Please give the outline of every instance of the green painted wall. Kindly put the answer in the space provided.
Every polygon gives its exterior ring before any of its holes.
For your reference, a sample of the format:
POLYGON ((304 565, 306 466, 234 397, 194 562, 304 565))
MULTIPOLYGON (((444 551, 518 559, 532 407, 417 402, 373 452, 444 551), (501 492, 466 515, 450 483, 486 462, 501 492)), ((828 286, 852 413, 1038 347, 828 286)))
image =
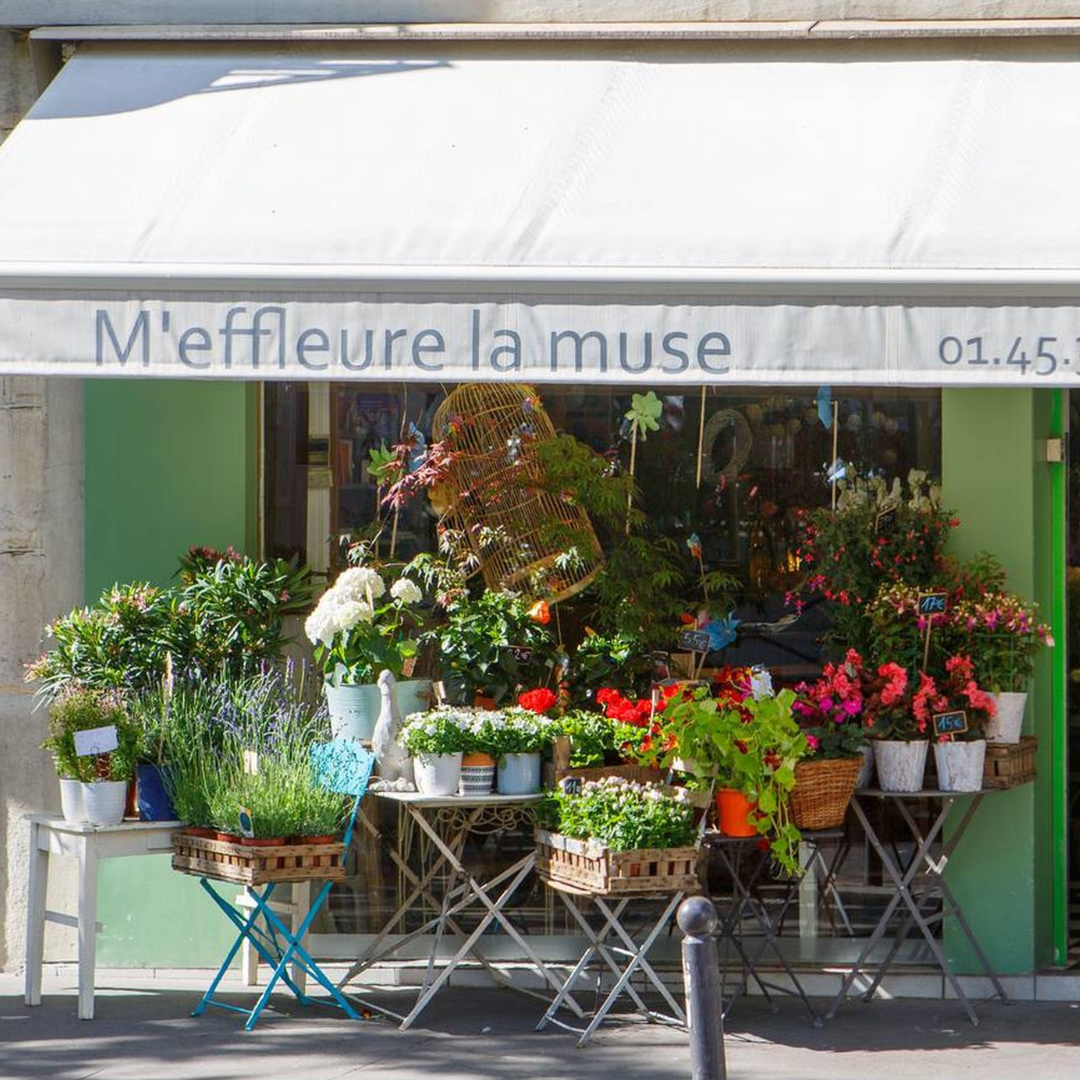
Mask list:
MULTIPOLYGON (((177 569, 177 555, 195 543, 254 551, 257 504, 256 460, 257 387, 245 384, 151 380, 88 380, 85 385, 86 596, 90 601, 115 581, 145 580, 166 584, 177 569)), ((230 927, 202 893, 196 880, 171 871, 168 856, 104 861, 99 872, 99 964, 122 966, 217 966, 231 938, 230 927)))
MULTIPOLYGON (((943 395, 943 480, 945 504, 956 511, 962 524, 955 534, 953 551, 964 558, 984 549, 996 553, 1006 568, 1011 589, 1037 602, 1049 614, 1055 575, 1064 580, 1064 567, 1051 564, 1050 466, 1039 459, 1039 441, 1049 436, 1049 393, 1037 390, 944 390, 943 395)), ((1053 656, 1044 651, 1029 700, 1025 731, 1040 736, 1039 782, 986 798, 948 869, 948 879, 975 932, 996 968, 1003 973, 1023 973, 1052 961, 1051 934, 1050 762, 1044 756, 1051 743, 1053 656)), ((960 972, 979 973, 978 962, 952 919, 945 924, 946 952, 960 972)))

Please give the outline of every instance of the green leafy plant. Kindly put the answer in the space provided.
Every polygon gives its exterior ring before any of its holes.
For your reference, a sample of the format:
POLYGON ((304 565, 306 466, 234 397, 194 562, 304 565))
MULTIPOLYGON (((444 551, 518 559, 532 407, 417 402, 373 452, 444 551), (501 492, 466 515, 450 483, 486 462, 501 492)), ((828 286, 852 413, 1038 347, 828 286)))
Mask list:
POLYGON ((553 683, 557 649, 555 640, 545 626, 531 613, 532 605, 524 597, 508 592, 485 591, 475 599, 463 597, 451 603, 445 623, 423 636, 436 650, 436 663, 451 699, 470 706, 478 694, 490 696, 498 704, 515 694, 519 687, 537 687, 553 683), (527 650, 527 657, 515 650, 527 650))
POLYGON ((478 734, 483 750, 499 760, 508 754, 543 752, 560 731, 558 723, 525 708, 511 707, 493 713, 489 713, 478 734))
POLYGON ((49 733, 42 746, 52 754, 59 778, 90 782, 97 779, 124 781, 133 778, 137 750, 138 732, 128 716, 123 697, 115 691, 69 685, 51 704, 49 712, 49 733), (116 727, 118 747, 109 753, 81 756, 76 753, 75 733, 109 726, 116 727))
POLYGON ((682 788, 666 789, 656 784, 641 784, 617 777, 609 777, 594 781, 585 782, 577 794, 556 789, 546 812, 546 820, 563 835, 580 840, 595 840, 615 851, 668 848, 689 846, 695 841, 694 809, 688 792, 682 788))
POLYGON ((596 688, 607 687, 638 694, 648 688, 652 675, 652 661, 647 647, 639 635, 628 632, 605 634, 587 632, 572 654, 567 681, 570 700, 579 704, 593 703, 596 688))
POLYGON ((576 768, 597 766, 621 760, 616 724, 599 713, 583 710, 572 710, 558 720, 560 733, 570 738, 570 766, 576 768))

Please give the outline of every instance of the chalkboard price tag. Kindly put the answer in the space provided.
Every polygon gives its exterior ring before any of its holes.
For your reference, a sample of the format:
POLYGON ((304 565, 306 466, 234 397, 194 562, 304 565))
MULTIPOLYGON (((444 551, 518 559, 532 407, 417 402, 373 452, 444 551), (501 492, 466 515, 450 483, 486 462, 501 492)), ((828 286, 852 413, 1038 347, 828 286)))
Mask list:
POLYGON ((582 781, 581 777, 575 776, 569 776, 563 778, 560 782, 560 786, 564 794, 574 796, 580 795, 582 791, 582 781))
POLYGON ((921 593, 918 598, 918 613, 923 616, 932 616, 943 615, 947 612, 948 600, 948 594, 944 592, 936 592, 934 593, 921 593))
POLYGON ((74 740, 76 756, 93 756, 108 753, 118 748, 118 737, 115 725, 108 726, 74 732, 74 740))
POLYGON ((961 710, 943 713, 933 714, 931 718, 933 732, 936 737, 950 737, 967 732, 969 729, 966 711, 961 710))
POLYGON ((876 516, 874 528, 876 534, 892 531, 896 523, 898 515, 898 511, 896 507, 890 507, 880 511, 876 516))
POLYGON ((705 631, 683 630, 678 634, 678 643, 681 648, 694 652, 707 653, 710 649, 710 635, 705 631))
POLYGON ((533 649, 529 647, 512 645, 508 645, 505 650, 519 663, 526 664, 532 660, 533 656, 533 649))

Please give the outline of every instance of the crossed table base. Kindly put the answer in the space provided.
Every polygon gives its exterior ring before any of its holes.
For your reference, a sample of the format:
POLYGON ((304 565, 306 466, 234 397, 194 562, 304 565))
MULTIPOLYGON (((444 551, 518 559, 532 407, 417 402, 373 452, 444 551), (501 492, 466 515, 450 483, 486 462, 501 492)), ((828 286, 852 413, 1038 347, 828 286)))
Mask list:
POLYGON ((630 998, 637 1011, 651 1021, 680 1026, 686 1025, 685 1013, 648 961, 647 954, 659 935, 669 924, 685 894, 681 892, 659 896, 651 895, 610 897, 575 889, 564 883, 548 880, 548 885, 557 893, 588 940, 588 946, 562 985, 537 1026, 538 1031, 551 1024, 579 1035, 578 1048, 585 1045, 624 993, 630 998), (588 968, 599 963, 596 992, 600 995, 605 966, 616 979, 599 1006, 588 1018, 587 1026, 579 1027, 557 1018, 559 1011, 566 1007, 582 1020, 588 1016, 573 996, 575 985, 588 968), (658 917, 638 940, 623 924, 624 914, 632 901, 660 902, 664 905, 658 917), (639 970, 659 994, 672 1013, 668 1014, 649 1009, 631 980, 639 970), (581 900, 587 900, 601 915, 602 925, 594 930, 581 908, 581 900), (608 943, 612 933, 620 944, 608 943))
MULTIPOLYGON (((375 791, 371 794, 402 807, 435 851, 435 858, 417 873, 396 845, 388 845, 389 853, 410 891, 367 949, 337 985, 343 989, 368 968, 391 957, 409 942, 434 930, 435 935, 418 998, 408 1014, 399 1015, 379 1006, 378 1010, 400 1021, 401 1030, 408 1029, 465 960, 474 959, 498 984, 535 996, 547 997, 519 987, 494 966, 479 947, 480 938, 494 923, 513 940, 545 983, 558 992, 561 985, 506 914, 506 905, 535 867, 535 851, 531 851, 487 881, 482 882, 462 863, 462 852, 470 833, 499 831, 531 822, 541 795, 509 796, 496 795, 431 797, 412 792, 375 791), (391 936, 410 910, 426 904, 438 912, 409 933, 391 936), (437 976, 434 969, 440 944, 451 933, 461 944, 437 976), (479 906, 483 914, 475 928, 467 933, 456 917, 467 909, 479 906)), ((356 821, 377 841, 386 842, 362 807, 356 821)))
POLYGON ((949 983, 972 1023, 977 1026, 978 1018, 933 931, 933 925, 952 915, 968 941, 999 998, 1006 1003, 1008 998, 999 978, 973 932, 945 877, 946 865, 961 842, 984 796, 995 794, 996 790, 986 790, 969 795, 942 791, 907 793, 882 792, 876 789, 863 789, 854 794, 851 805, 895 889, 871 936, 866 942, 827 1013, 827 1018, 832 1018, 846 999, 859 973, 867 967, 871 952, 885 937, 890 920, 902 905, 906 910, 887 954, 877 967, 870 985, 863 995, 865 1001, 872 997, 914 927, 922 935, 937 965, 949 983), (889 799, 898 810, 916 844, 914 855, 904 864, 896 850, 881 841, 863 803, 872 799, 889 799), (941 804, 930 826, 924 834, 909 807, 911 800, 937 801, 941 804), (944 842, 936 859, 931 856, 932 846, 942 838, 945 824, 960 799, 969 799, 956 828, 944 842), (941 911, 931 911, 941 901, 941 911))

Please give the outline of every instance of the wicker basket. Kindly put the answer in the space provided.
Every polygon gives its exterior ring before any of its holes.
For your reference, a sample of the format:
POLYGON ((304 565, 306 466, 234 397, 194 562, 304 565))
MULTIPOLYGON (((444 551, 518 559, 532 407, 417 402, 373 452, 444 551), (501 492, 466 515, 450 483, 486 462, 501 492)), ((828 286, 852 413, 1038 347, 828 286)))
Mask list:
POLYGON ((1036 762, 1038 741, 1036 736, 1023 736, 1018 744, 987 743, 983 783, 984 788, 1008 789, 1032 782, 1036 779, 1036 762))
POLYGON ((538 829, 535 834, 537 849, 537 868, 540 878, 555 888, 563 888, 573 892, 607 896, 666 894, 679 891, 696 892, 701 889, 697 870, 698 850, 695 846, 659 850, 647 849, 615 852, 594 841, 583 841, 538 829))
POLYGON ((790 794, 790 807, 794 824, 801 829, 813 830, 839 827, 843 823, 863 762, 862 757, 819 759, 798 763, 795 768, 795 785, 790 794))
POLYGON ((241 844, 179 832, 173 838, 172 868, 190 875, 251 886, 274 882, 297 882, 309 880, 339 880, 345 877, 345 868, 342 863, 344 843, 262 846, 241 844))

